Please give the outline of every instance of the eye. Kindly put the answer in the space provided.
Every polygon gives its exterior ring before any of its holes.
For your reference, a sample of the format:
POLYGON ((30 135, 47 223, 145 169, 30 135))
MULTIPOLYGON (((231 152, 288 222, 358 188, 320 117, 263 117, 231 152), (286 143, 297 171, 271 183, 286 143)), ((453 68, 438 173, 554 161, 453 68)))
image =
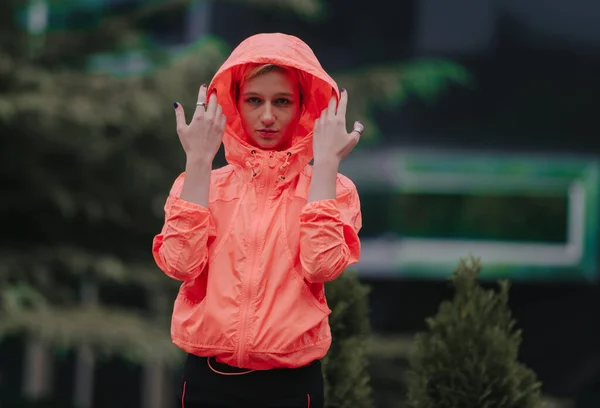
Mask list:
POLYGON ((274 102, 278 105, 288 105, 292 103, 293 102, 286 98, 279 98, 274 102))
POLYGON ((250 104, 258 104, 262 101, 259 98, 255 97, 250 97, 246 99, 246 102, 250 104))

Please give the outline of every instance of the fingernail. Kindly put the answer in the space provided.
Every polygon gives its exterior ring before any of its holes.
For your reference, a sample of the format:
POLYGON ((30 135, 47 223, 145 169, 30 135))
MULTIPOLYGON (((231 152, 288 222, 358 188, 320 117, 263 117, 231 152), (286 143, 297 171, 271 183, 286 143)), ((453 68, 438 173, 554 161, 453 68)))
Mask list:
POLYGON ((202 84, 202 87, 207 87, 207 85, 206 84, 202 84))
POLYGON ((175 110, 178 106, 178 103, 176 102, 173 103, 175 110))
POLYGON ((344 93, 346 91, 345 88, 341 88, 341 93, 344 93))

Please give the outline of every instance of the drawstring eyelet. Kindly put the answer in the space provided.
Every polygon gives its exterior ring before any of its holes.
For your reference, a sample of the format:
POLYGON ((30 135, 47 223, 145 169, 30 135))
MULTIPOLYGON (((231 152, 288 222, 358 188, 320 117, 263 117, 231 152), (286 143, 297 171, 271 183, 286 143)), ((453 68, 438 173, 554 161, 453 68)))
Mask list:
POLYGON ((284 163, 280 166, 280 170, 283 171, 285 171, 288 166, 290 165, 289 160, 291 156, 291 153, 287 151, 284 163))
POLYGON ((259 165, 258 161, 257 163, 256 150, 252 149, 254 150, 251 150, 252 157, 252 161, 248 160, 246 161, 246 165, 252 172, 252 176, 253 178, 257 176, 259 174, 258 173, 255 169, 260 166, 259 165))
POLYGON ((291 152, 287 152, 286 154, 284 163, 280 166, 280 171, 285 174, 281 174, 279 178, 282 181, 286 180, 285 173, 290 164, 290 162, 289 161, 292 155, 291 152))

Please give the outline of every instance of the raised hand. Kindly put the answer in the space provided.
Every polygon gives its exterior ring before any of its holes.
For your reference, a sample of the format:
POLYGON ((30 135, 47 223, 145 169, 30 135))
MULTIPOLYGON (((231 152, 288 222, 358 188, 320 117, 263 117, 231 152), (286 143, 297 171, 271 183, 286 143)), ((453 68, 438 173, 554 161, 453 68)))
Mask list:
POLYGON ((360 122, 355 122, 354 127, 352 132, 348 133, 346 126, 346 111, 348 98, 347 91, 342 90, 339 104, 336 112, 336 98, 332 97, 327 108, 323 110, 321 116, 315 121, 313 139, 313 153, 315 163, 322 160, 329 161, 334 160, 339 162, 347 156, 357 144, 364 128, 360 122))
POLYGON ((202 85, 199 90, 198 97, 198 103, 192 119, 189 125, 186 122, 184 110, 181 104, 175 103, 175 107, 177 131, 180 141, 188 159, 199 159, 208 161, 211 163, 219 148, 222 140, 226 123, 226 118, 222 112, 222 108, 217 101, 217 97, 214 92, 211 96, 206 106, 206 95, 207 89, 206 85, 202 85))

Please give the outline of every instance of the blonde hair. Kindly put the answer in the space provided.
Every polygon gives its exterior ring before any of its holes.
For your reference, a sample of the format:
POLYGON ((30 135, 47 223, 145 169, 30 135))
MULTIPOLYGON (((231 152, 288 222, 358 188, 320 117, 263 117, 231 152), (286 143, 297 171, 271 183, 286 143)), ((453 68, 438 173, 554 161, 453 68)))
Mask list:
POLYGON ((232 74, 231 93, 236 103, 239 99, 240 93, 244 83, 248 81, 263 75, 274 72, 292 72, 297 80, 299 92, 300 104, 303 107, 304 98, 307 87, 307 79, 305 73, 296 69, 274 64, 268 63, 266 64, 248 64, 234 67, 232 74))
POLYGON ((289 68, 273 64, 266 64, 262 65, 259 65, 249 69, 246 73, 245 78, 244 76, 243 81, 247 81, 253 79, 262 75, 274 72, 289 72, 289 68))

